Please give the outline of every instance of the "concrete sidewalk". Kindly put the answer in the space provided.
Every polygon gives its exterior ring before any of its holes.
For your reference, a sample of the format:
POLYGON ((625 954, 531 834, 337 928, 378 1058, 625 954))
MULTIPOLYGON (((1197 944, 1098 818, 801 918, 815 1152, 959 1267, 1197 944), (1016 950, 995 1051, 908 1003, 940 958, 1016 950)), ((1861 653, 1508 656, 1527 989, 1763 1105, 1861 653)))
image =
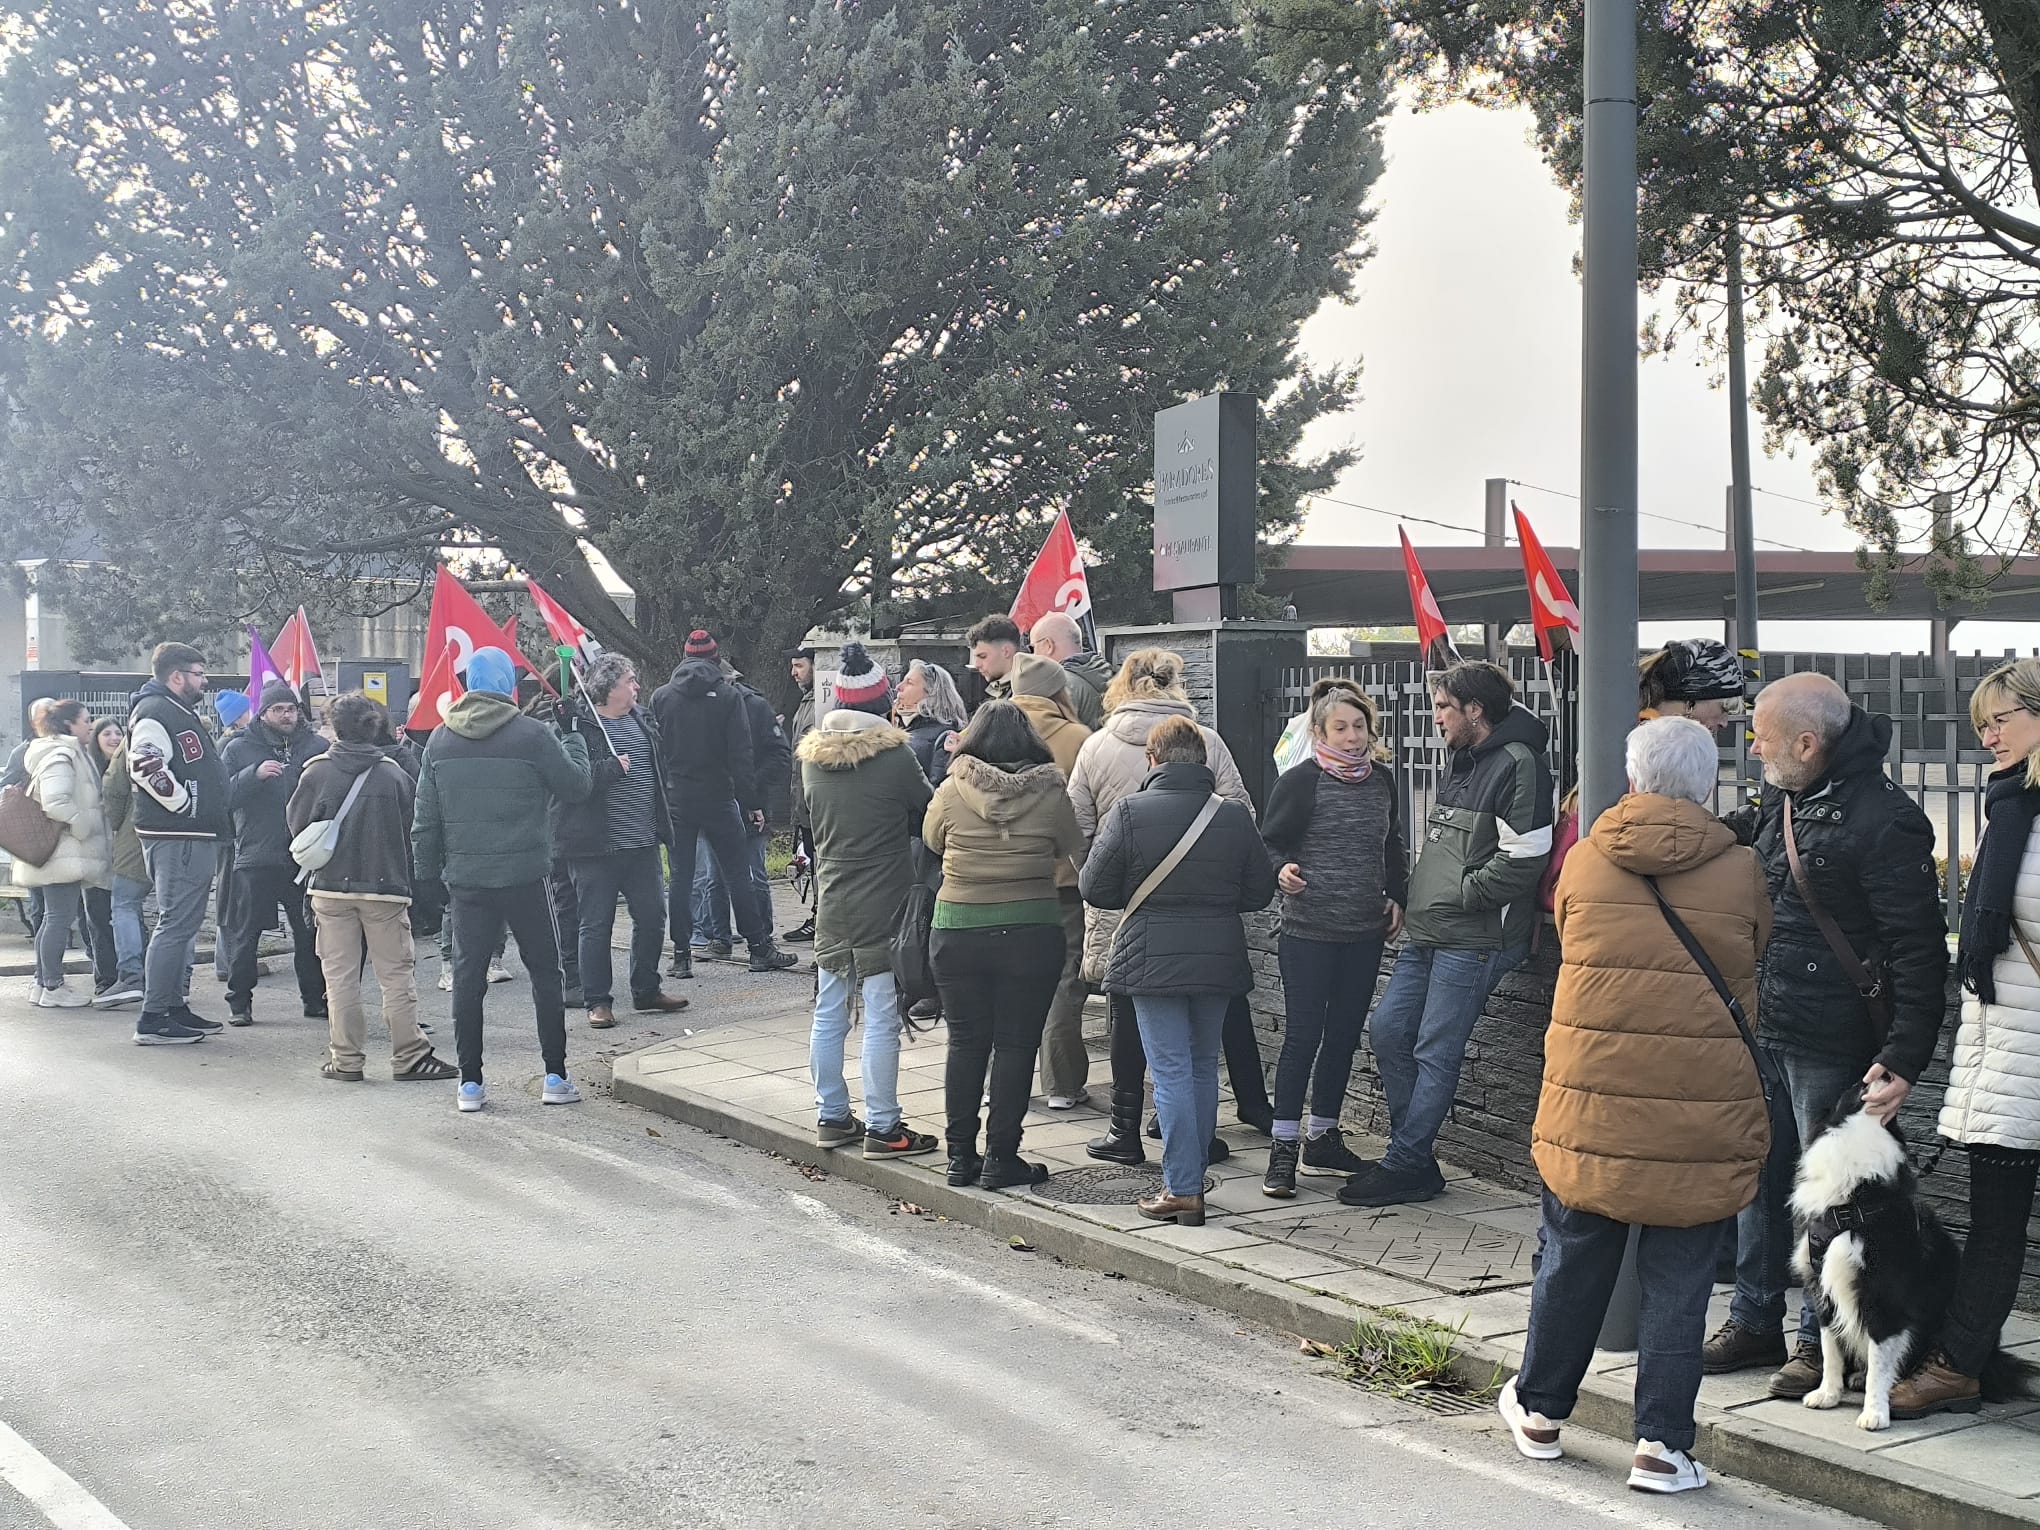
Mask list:
MULTIPOLYGON (((1350 1339, 1356 1318, 1387 1313, 1419 1316, 1465 1332, 1462 1375, 1480 1385, 1514 1370, 1523 1349, 1538 1212, 1535 1197, 1447 1169, 1448 1191, 1421 1207, 1349 1209, 1336 1202, 1337 1178, 1301 1178, 1295 1201, 1265 1199, 1266 1140, 1245 1127, 1221 1124, 1233 1156, 1210 1170, 1209 1221, 1199 1229, 1145 1221, 1131 1201, 1159 1187, 1157 1143, 1145 1170, 1115 1168, 1087 1158, 1083 1145, 1105 1127, 1098 1110, 1029 1113, 1022 1152, 1056 1171, 1039 1190, 990 1193, 946 1186, 943 1157, 867 1162, 854 1147, 828 1154, 813 1147, 814 1100, 807 1069, 808 1006, 789 997, 616 1059, 615 1097, 869 1186, 906 1203, 1016 1239, 1073 1263, 1122 1275, 1302 1337, 1336 1345, 1350 1339)), ((1701 1390, 1699 1458, 1712 1468, 1891 1525, 1969 1530, 2040 1524, 2040 1401, 1988 1407, 1972 1417, 1946 1415, 1871 1434, 1856 1428, 1857 1399, 1826 1413, 1765 1397, 1766 1371, 1708 1379, 1701 1390)), ((1633 1354, 1600 1354, 1571 1424, 1632 1440, 1633 1354)), ((940 1028, 903 1048, 901 1099, 910 1124, 941 1134, 945 1032, 940 1028)), ((2040 1362, 2040 1322, 2015 1316, 2005 1342, 2040 1362)), ((1717 1291, 1709 1330, 1726 1312, 1728 1288, 1717 1291)), ((1356 1152, 1378 1155, 1380 1142, 1353 1138, 1356 1152)), ((1094 1090, 1102 1094, 1103 1058, 1093 1058, 1094 1090)), ((1497 1421, 1495 1449, 1511 1448, 1497 1421)), ((848 1073, 857 1079, 854 1035, 848 1073)))

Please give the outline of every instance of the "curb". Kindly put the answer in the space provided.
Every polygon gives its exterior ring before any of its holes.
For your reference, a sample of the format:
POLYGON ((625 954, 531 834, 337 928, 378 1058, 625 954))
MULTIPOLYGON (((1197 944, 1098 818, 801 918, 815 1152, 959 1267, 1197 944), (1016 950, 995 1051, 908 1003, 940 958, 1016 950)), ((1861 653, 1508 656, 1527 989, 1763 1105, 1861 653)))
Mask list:
MULTIPOLYGON (((957 1189, 936 1178, 846 1150, 818 1150, 809 1137, 755 1111, 666 1084, 649 1085, 639 1073, 639 1055, 617 1058, 613 1071, 614 1098, 757 1149, 828 1169, 828 1173, 1005 1238, 1015 1237, 1065 1262, 1140 1282, 1236 1317, 1334 1347, 1346 1343, 1361 1316, 1395 1320, 1403 1314, 1223 1265, 1223 1253, 1197 1256, 1054 1211, 1011 1193, 957 1189)), ((1949 1477, 1850 1450, 1701 1403, 1696 1453, 1711 1467, 1791 1496, 1904 1530, 2029 1530, 2040 1523, 2040 1506, 1949 1477)), ((1590 1371, 1569 1424, 1628 1443, 1634 1440, 1631 1394, 1590 1371)), ((1495 1342, 1464 1338, 1453 1365, 1454 1375, 1471 1386, 1486 1387, 1497 1369, 1513 1374, 1519 1356, 1495 1342)))

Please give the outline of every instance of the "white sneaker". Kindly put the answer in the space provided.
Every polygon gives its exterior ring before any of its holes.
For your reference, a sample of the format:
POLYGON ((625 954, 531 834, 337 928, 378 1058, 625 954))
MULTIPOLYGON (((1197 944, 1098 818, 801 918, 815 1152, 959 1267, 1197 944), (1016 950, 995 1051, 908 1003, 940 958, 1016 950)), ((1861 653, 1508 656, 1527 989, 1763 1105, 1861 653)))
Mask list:
POLYGON ((1703 1467, 1684 1452, 1668 1449, 1659 1442, 1639 1439, 1628 1483, 1631 1489, 1660 1494, 1669 1494, 1705 1487, 1708 1480, 1703 1467))
POLYGON ((1089 1097, 1084 1092, 1074 1096, 1050 1095, 1045 1099, 1048 1110, 1067 1111, 1089 1103, 1089 1097))
POLYGON ((66 1008, 89 1007, 92 1001, 89 995, 69 988, 67 983, 60 983, 56 988, 44 988, 38 982, 34 1001, 37 1007, 54 1008, 66 1008))
POLYGON ((112 1009, 143 1002, 145 996, 143 990, 138 987, 117 985, 105 992, 96 996, 93 1001, 95 1007, 103 1009, 112 1009))
POLYGON ((453 987, 453 978, 449 967, 443 966, 437 981, 437 986, 440 991, 451 992, 453 987))
POLYGON ((1563 1456, 1559 1426, 1543 1415, 1525 1410, 1517 1396, 1516 1377, 1512 1377, 1501 1391, 1496 1404, 1497 1412, 1508 1426, 1519 1454, 1534 1460, 1553 1460, 1563 1456))
POLYGON ((479 1112, 486 1104, 486 1092, 483 1084, 464 1082, 457 1087, 456 1104, 457 1111, 464 1113, 479 1112))
POLYGON ((570 1079, 562 1075, 548 1074, 544 1080, 540 1102, 546 1105, 580 1103, 583 1097, 570 1079))
POLYGON ((503 966, 499 963, 492 963, 489 967, 487 973, 487 982, 491 985, 512 982, 512 974, 503 966))

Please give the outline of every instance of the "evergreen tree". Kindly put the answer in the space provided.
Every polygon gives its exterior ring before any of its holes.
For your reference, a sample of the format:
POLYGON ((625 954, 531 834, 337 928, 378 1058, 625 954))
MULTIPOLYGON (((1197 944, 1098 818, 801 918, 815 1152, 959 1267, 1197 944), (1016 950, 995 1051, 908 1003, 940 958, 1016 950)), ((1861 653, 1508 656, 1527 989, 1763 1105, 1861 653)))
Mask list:
POLYGON ((110 641, 177 604, 220 618, 249 603, 353 589, 400 599, 448 547, 489 551, 542 580, 608 644, 659 661, 704 622, 755 654, 853 609, 884 621, 1002 606, 1058 507, 1105 560, 1094 585, 1107 616, 1147 614, 1151 418, 1160 407, 1223 386, 1263 397, 1261 520, 1271 543, 1294 531, 1300 495, 1327 485, 1348 454, 1298 461, 1303 428, 1351 398, 1353 371, 1303 364, 1297 327, 1356 271, 1383 101, 1377 56, 1280 72, 1249 49, 1224 5, 1163 2, 692 4, 671 0, 183 0, 109 0, 0 17, 15 46, 0 73, 0 346, 12 426, 0 482, 14 506, 9 550, 112 556, 135 607, 93 603, 110 641), (605 594, 590 559, 599 553, 635 594, 634 620, 605 594))

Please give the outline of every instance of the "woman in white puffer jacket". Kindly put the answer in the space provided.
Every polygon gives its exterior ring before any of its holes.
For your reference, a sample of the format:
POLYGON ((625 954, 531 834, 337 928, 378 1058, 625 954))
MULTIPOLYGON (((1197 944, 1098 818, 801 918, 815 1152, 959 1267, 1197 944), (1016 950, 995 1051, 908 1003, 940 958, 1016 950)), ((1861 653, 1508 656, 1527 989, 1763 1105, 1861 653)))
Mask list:
MULTIPOLYGON (((1176 716, 1196 721, 1196 711, 1183 686, 1184 659, 1172 650, 1151 647, 1130 653, 1104 694, 1104 724, 1082 743, 1071 771, 1068 790, 1087 844, 1116 803, 1140 790, 1150 771, 1146 741, 1155 724, 1176 716)), ((1089 1155, 1111 1163, 1138 1164, 1146 1159, 1139 1132, 1147 1063, 1129 996, 1113 995, 1110 1027, 1112 1078, 1111 1122, 1107 1134, 1088 1145, 1089 1155)), ((1227 1015, 1225 1051, 1239 1117, 1266 1130, 1273 1119, 1246 1002, 1241 998, 1227 1015)), ((1082 972, 1087 982, 1102 983, 1112 940, 1122 917, 1119 911, 1087 907, 1082 972)), ((1255 807, 1230 750, 1216 731, 1198 724, 1218 794, 1245 807, 1253 818, 1255 807)), ((1228 1151, 1220 1139, 1211 1145, 1214 1163, 1228 1151)))
POLYGON ((94 726, 85 703, 67 699, 50 708, 39 721, 41 735, 30 744, 25 756, 29 795, 62 830, 52 855, 39 867, 16 858, 13 877, 20 885, 43 889, 45 911, 35 939, 35 1003, 40 1007, 81 1007, 91 1004, 90 994, 68 988, 64 975, 64 959, 70 932, 80 917, 86 887, 110 887, 112 859, 111 834, 105 819, 99 772, 85 751, 94 726))
POLYGON ((2040 834, 2040 658, 2002 665, 1980 682, 1971 699, 1971 719, 1998 766, 1986 787, 1987 824, 1965 889, 1958 966, 1966 993, 1938 1130, 1949 1142, 1966 1149, 1969 1162, 1971 1229, 1938 1353, 1892 1391, 1892 1416, 1914 1418, 1944 1410, 1974 1411, 1981 1393, 1980 1380, 2018 1293, 2040 1158, 2040 834))

